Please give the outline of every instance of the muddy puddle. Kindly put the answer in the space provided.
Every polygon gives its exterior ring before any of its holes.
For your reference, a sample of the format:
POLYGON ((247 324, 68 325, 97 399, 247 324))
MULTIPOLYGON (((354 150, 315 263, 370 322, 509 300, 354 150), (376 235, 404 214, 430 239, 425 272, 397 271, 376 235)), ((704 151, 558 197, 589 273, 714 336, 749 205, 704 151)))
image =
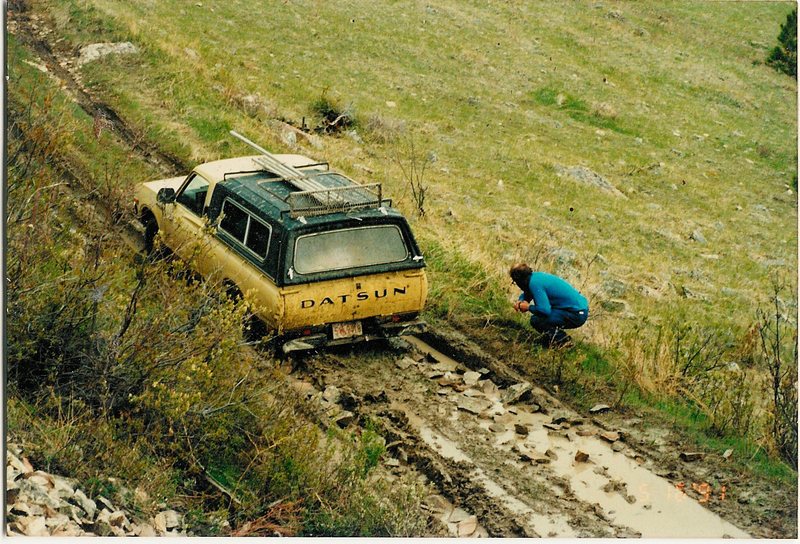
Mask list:
MULTIPOLYGON (((488 476, 483 469, 475 466, 470 475, 473 480, 478 483, 492 496, 500 501, 511 512, 515 515, 521 524, 527 526, 537 534, 544 536, 556 537, 577 536, 567 522, 566 518, 555 516, 547 516, 537 513, 522 501, 505 490, 503 486, 488 476)), ((444 457, 457 461, 475 465, 475 462, 452 441, 430 428, 426 422, 418 416, 407 406, 399 404, 393 404, 393 408, 401 411, 407 415, 410 425, 417 430, 424 442, 444 457)))
MULTIPOLYGON (((471 401, 478 397, 485 403, 481 414, 459 410, 456 418, 468 418, 485 433, 491 447, 498 451, 497 460, 516 465, 525 474, 549 473, 551 480, 568 481, 570 490, 578 500, 600 509, 603 516, 616 526, 626 527, 646 538, 749 538, 748 534, 722 519, 666 480, 654 474, 637 462, 635 453, 629 450, 618 434, 601 429, 574 415, 559 418, 528 410, 526 405, 505 405, 501 402, 502 390, 481 380, 466 389, 448 392, 438 391, 442 397, 457 404, 465 397, 471 401)), ((520 522, 544 536, 576 536, 566 518, 537 512, 528 503, 527 497, 512 492, 514 483, 491 478, 476 464, 472 477, 519 518, 520 522)), ((455 439, 448 439, 431 424, 414 414, 408 406, 397 407, 404 411, 425 442, 443 456, 471 464, 475 463, 455 439)), ((463 366, 416 338, 408 339, 420 352, 429 354, 437 361, 430 364, 463 370, 463 366)), ((427 371, 421 363, 420 370, 427 371)))

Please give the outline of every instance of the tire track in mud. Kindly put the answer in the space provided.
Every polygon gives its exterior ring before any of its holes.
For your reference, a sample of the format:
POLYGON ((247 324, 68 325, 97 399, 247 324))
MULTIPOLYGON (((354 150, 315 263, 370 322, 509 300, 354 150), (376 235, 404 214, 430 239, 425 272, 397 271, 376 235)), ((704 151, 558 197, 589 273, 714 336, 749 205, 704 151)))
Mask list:
POLYGON ((65 52, 56 52, 46 37, 54 31, 49 27, 48 22, 41 19, 30 11, 25 0, 10 0, 8 4, 8 31, 23 43, 33 50, 48 72, 86 113, 114 133, 133 150, 151 163, 156 165, 166 174, 180 174, 188 171, 188 167, 181 159, 160 149, 157 145, 145 142, 141 136, 119 116, 115 110, 93 95, 80 82, 80 78, 74 71, 74 58, 65 52))

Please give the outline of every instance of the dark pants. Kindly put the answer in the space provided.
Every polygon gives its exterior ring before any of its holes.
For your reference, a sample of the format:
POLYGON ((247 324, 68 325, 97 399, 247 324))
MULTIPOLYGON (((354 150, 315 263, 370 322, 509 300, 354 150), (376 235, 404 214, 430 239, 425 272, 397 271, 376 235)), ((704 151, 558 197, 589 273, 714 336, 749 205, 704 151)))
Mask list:
POLYGON ((540 333, 552 332, 559 329, 574 329, 583 325, 588 318, 588 310, 577 311, 565 309, 552 309, 550 315, 546 316, 541 316, 533 313, 530 319, 531 326, 540 333))

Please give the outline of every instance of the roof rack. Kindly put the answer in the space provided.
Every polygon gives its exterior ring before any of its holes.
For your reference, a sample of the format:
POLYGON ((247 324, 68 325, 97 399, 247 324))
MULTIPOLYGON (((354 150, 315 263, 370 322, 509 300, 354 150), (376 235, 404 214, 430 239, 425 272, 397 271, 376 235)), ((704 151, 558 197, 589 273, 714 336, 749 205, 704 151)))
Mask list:
POLYGON ((284 200, 289 206, 289 212, 292 217, 309 216, 371 208, 379 208, 384 205, 381 183, 363 185, 341 174, 332 172, 321 172, 310 174, 282 162, 274 155, 237 132, 231 129, 230 134, 262 154, 252 159, 258 166, 278 176, 278 181, 285 181, 299 190, 289 194, 284 200))

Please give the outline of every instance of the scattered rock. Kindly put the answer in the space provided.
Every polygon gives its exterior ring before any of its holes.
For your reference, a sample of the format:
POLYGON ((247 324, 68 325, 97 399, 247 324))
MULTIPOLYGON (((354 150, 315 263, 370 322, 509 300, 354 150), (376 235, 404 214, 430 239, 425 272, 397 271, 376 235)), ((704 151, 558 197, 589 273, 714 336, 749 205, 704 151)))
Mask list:
POLYGON ((470 517, 470 514, 464 510, 460 508, 455 508, 450 515, 447 522, 454 523, 459 523, 466 520, 470 517))
POLYGON ((440 371, 444 373, 457 371, 458 367, 457 363, 453 361, 444 361, 438 362, 432 367, 433 370, 440 371))
POLYGON ((16 520, 15 524, 18 531, 27 536, 36 537, 40 537, 49 536, 49 531, 47 530, 45 518, 38 516, 33 516, 31 517, 23 517, 16 520))
POLYGON ((152 525, 148 524, 141 524, 134 533, 136 536, 143 537, 153 537, 157 536, 155 530, 152 525))
POLYGON ((520 435, 526 436, 529 434, 529 430, 527 426, 522 424, 517 423, 516 425, 515 423, 515 432, 520 435))
POLYGON ((479 372, 467 371, 463 376, 464 383, 469 386, 476 385, 481 376, 479 372))
POLYGON ((478 415, 482 413, 485 410, 492 406, 491 402, 484 399, 480 399, 467 397, 460 397, 457 402, 457 407, 462 410, 478 415))
POLYGON ((625 445, 621 442, 617 441, 612 444, 612 450, 615 452, 620 452, 624 450, 625 449, 625 445))
POLYGON ((558 165, 554 168, 558 176, 566 175, 579 182, 588 185, 596 187, 615 196, 626 199, 628 198, 611 183, 599 174, 586 167, 582 166, 565 167, 558 165))
POLYGON ((545 456, 549 458, 554 461, 558 461, 558 456, 553 450, 549 449, 548 448, 545 452, 545 456))
POLYGON ((335 417, 334 421, 336 425, 343 429, 348 426, 356 420, 356 417, 354 413, 346 410, 343 410, 339 415, 335 417))
POLYGON ((103 496, 98 496, 97 498, 97 502, 104 506, 106 508, 110 511, 112 511, 116 510, 112 503, 106 498, 103 496))
POLYGON ((543 428, 554 431, 559 431, 562 429, 560 425, 552 424, 547 423, 549 424, 543 424, 543 428))
POLYGON ((139 49, 130 42, 123 42, 119 43, 97 43, 88 45, 80 49, 77 65, 81 66, 90 62, 97 60, 102 57, 113 54, 133 54, 138 53, 139 49))
POLYGON ((462 521, 458 524, 458 537, 464 537, 472 535, 477 529, 477 517, 473 515, 462 521))
POLYGON ((597 414, 606 412, 610 410, 610 406, 603 404, 598 404, 590 408, 589 412, 592 414, 597 414))
POLYGON ((340 399, 341 393, 336 386, 328 386, 323 393, 322 398, 326 401, 332 404, 338 403, 340 399))
POLYGON ((75 491, 72 497, 72 501, 84 511, 87 515, 90 520, 94 519, 97 508, 96 503, 85 495, 82 490, 79 489, 75 491))
POLYGON ((733 452, 733 449, 727 449, 722 455, 723 458, 727 460, 728 459, 732 456, 733 452))
POLYGON ((609 297, 613 298, 617 298, 622 297, 626 293, 627 289, 627 285, 620 280, 612 278, 606 278, 602 283, 601 288, 609 297))
POLYGON ((166 526, 166 519, 164 513, 160 511, 153 519, 153 524, 156 534, 161 535, 165 534, 167 529, 166 526))
POLYGON ((416 362, 408 356, 406 356, 401 359, 396 361, 396 366, 402 370, 405 370, 412 366, 416 365, 416 362))
POLYGON ((582 451, 578 450, 575 455, 574 459, 576 462, 583 463, 588 462, 589 458, 589 454, 582 451))
POLYGON ((701 244, 706 244, 707 242, 706 238, 703 236, 702 232, 698 229, 692 232, 689 238, 692 240, 701 244))

